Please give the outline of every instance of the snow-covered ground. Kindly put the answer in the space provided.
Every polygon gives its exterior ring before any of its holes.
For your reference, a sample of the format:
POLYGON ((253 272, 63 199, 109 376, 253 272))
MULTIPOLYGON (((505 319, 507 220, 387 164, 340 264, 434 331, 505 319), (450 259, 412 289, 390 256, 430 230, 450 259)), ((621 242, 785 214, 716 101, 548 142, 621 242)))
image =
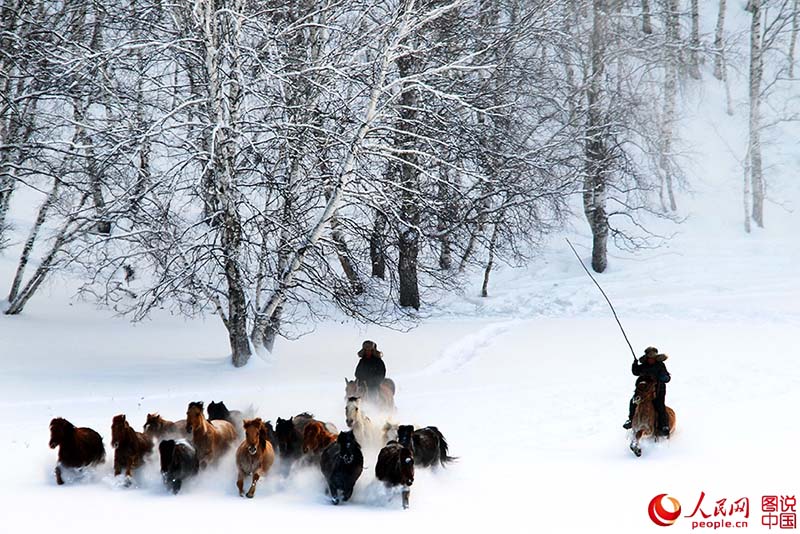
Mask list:
MULTIPOLYGON (((629 372, 631 356, 603 300, 559 235, 553 238, 528 269, 500 269, 493 278, 488 300, 468 295, 445 295, 421 326, 407 333, 329 321, 296 342, 280 341, 270 363, 255 359, 245 369, 235 370, 227 363, 227 336, 216 318, 189 321, 161 314, 136 326, 85 303, 71 302, 71 281, 58 278, 35 297, 23 316, 0 318, 0 532, 310 532, 406 532, 465 531, 641 533, 658 529, 647 516, 647 504, 656 494, 667 493, 680 499, 686 516, 704 491, 703 511, 710 512, 718 499, 751 498, 750 530, 761 530, 760 496, 800 493, 798 444, 800 297, 800 182, 795 178, 800 159, 799 132, 780 125, 781 150, 768 151, 770 194, 783 205, 768 204, 767 229, 743 234, 740 157, 745 151, 744 115, 725 116, 721 88, 710 81, 688 96, 686 146, 691 149, 687 175, 693 192, 679 197, 684 224, 655 226, 655 230, 677 234, 663 247, 634 254, 612 249, 609 270, 598 278, 614 303, 638 354, 650 344, 671 355, 667 364, 673 376, 666 401, 677 412, 677 432, 669 442, 648 445, 639 460, 629 452, 623 423, 633 382, 629 372), (439 472, 418 471, 407 512, 374 481, 374 455, 369 456, 352 502, 334 508, 325 500, 321 476, 309 468, 286 477, 270 474, 253 501, 238 498, 232 457, 189 484, 178 497, 163 491, 154 462, 144 469, 133 488, 123 488, 112 478, 110 461, 82 481, 57 488, 52 474, 56 453, 47 447, 49 419, 58 416, 101 431, 109 454, 111 416, 123 412, 139 430, 148 411, 181 419, 190 400, 224 400, 231 409, 252 406, 262 417, 273 420, 307 410, 344 428, 344 377, 352 376, 361 340, 376 339, 397 384, 398 421, 440 427, 460 461, 439 472)), ((566 234, 588 258, 586 227, 579 221, 566 234)), ((10 281, 14 256, 0 256, 0 280, 10 281)), ((672 531, 689 532, 691 519, 681 518, 672 531)))

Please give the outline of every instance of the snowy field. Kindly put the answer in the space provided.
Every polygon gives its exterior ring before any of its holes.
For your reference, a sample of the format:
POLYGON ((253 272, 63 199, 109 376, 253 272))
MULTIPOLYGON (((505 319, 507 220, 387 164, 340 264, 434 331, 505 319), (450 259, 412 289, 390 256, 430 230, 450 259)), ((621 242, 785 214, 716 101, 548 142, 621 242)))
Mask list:
MULTIPOLYGON (((562 239, 556 235, 527 269, 502 268, 493 276, 489 299, 478 298, 477 281, 462 295, 442 295, 421 326, 408 333, 331 321, 296 341, 280 341, 269 363, 256 358, 243 370, 229 366, 227 334, 216 318, 188 321, 163 315, 135 325, 86 303, 72 301, 75 281, 55 277, 18 317, 0 317, 0 533, 268 532, 613 532, 622 534, 658 531, 647 515, 648 502, 659 493, 678 497, 687 516, 705 491, 704 511, 714 510, 714 500, 751 498, 750 531, 761 531, 760 496, 799 494, 800 330, 800 197, 798 132, 781 125, 772 130, 773 138, 796 139, 771 152, 770 195, 783 204, 768 204, 766 230, 742 233, 741 163, 746 144, 743 109, 731 118, 722 113, 722 89, 710 81, 688 97, 686 141, 691 192, 678 197, 685 223, 654 228, 675 236, 663 247, 631 253, 611 248, 608 271, 598 278, 615 305, 637 353, 652 344, 670 356, 667 404, 677 412, 677 432, 668 442, 646 444, 642 459, 631 455, 623 425, 632 388, 631 356, 606 305, 562 239), (326 500, 321 474, 311 468, 286 476, 270 473, 252 501, 237 497, 233 457, 190 482, 178 497, 164 491, 155 458, 137 476, 134 487, 124 488, 112 477, 111 418, 121 412, 140 431, 148 411, 173 419, 183 418, 188 401, 224 401, 232 410, 253 407, 259 416, 274 421, 306 410, 344 429, 344 377, 352 377, 362 339, 376 340, 397 387, 398 422, 439 426, 459 460, 444 470, 418 470, 407 511, 374 480, 374 454, 366 454, 364 471, 351 502, 335 507, 326 500), (86 478, 58 488, 52 475, 57 453, 47 447, 49 419, 60 416, 100 431, 107 449, 107 462, 86 478)), ((589 236, 582 219, 565 232, 587 261, 589 236)), ((12 279, 14 250, 0 257, 0 281, 12 279)), ((682 518, 669 532, 690 532, 690 519, 682 518)))

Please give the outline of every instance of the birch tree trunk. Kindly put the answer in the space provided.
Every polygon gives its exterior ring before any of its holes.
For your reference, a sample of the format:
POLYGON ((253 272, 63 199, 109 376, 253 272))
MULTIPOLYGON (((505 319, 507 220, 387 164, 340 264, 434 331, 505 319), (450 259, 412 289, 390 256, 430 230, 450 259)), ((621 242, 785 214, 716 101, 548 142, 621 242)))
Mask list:
MULTIPOLYGON (((695 79, 701 79, 701 74, 699 68, 699 52, 700 48, 699 27, 699 11, 698 0, 691 0, 691 23, 690 46, 690 75, 695 79)), ((676 12, 675 16, 678 16, 676 12)))
POLYGON ((718 16, 715 30, 714 45, 714 75, 717 79, 721 80, 725 79, 724 60, 724 28, 726 9, 726 0, 719 0, 719 5, 718 16))
POLYGON ((662 144, 659 164, 662 175, 662 184, 660 192, 661 207, 666 211, 667 207, 665 196, 665 191, 669 202, 669 208, 672 212, 677 209, 673 185, 673 173, 670 165, 676 100, 678 76, 679 31, 678 6, 678 0, 669 0, 666 16, 666 45, 664 98, 664 108, 661 127, 661 134, 662 144))
POLYGON ((800 0, 794 0, 793 8, 791 13, 792 21, 788 55, 788 74, 789 78, 794 78, 795 56, 795 52, 798 35, 800 28, 800 0))
POLYGON ((761 22, 761 0, 749 0, 746 8, 751 14, 749 89, 750 108, 749 119, 749 148, 751 172, 752 202, 752 218, 758 227, 764 227, 764 207, 765 185, 763 177, 760 134, 761 124, 760 110, 761 98, 761 84, 763 73, 761 22))
POLYGON ((586 92, 588 110, 587 115, 585 157, 585 175, 583 197, 584 212, 593 234, 592 257, 592 267, 595 272, 601 273, 607 268, 607 242, 609 230, 606 209, 606 174, 607 160, 602 105, 602 93, 601 86, 605 63, 604 51, 606 14, 604 0, 593 0, 592 5, 593 20, 590 41, 590 53, 591 59, 590 74, 586 92))
POLYGON ((386 247, 385 236, 387 221, 387 217, 383 211, 376 209, 375 216, 370 238, 370 247, 371 269, 372 276, 381 279, 385 279, 386 263, 386 247))
POLYGON ((653 33, 651 18, 651 13, 650 4, 649 0, 642 0, 642 29, 643 33, 649 35, 653 33))
MULTIPOLYGON (((417 261, 420 237, 419 232, 420 214, 416 192, 419 191, 419 173, 415 139, 418 93, 411 83, 403 82, 400 89, 399 110, 399 120, 396 128, 395 147, 401 151, 399 157, 402 161, 398 173, 401 186, 401 217, 398 230, 398 253, 399 300, 400 306, 420 309, 420 300, 417 273, 417 261)), ((416 73, 418 63, 411 54, 406 54, 396 60, 400 79, 405 79, 416 73)))

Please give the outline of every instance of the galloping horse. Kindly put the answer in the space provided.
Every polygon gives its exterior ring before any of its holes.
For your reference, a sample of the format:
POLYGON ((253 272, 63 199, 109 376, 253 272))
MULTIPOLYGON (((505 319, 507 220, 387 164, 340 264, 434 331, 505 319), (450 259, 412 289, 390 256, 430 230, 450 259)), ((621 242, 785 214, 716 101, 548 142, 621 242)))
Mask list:
POLYGON ((383 431, 382 427, 378 427, 364 412, 361 407, 361 399, 358 397, 350 397, 347 401, 345 409, 346 423, 348 428, 352 429, 356 439, 362 447, 367 448, 374 447, 378 447, 382 445, 383 431))
POLYGON ((217 459, 233 444, 237 436, 236 430, 229 422, 222 420, 207 421, 203 412, 203 402, 190 402, 187 411, 187 423, 186 428, 187 432, 192 432, 192 441, 196 450, 199 463, 201 468, 205 468, 208 464, 212 463, 217 459))
POLYGON ((115 450, 114 459, 114 476, 119 476, 124 468, 126 479, 126 484, 130 484, 133 470, 141 466, 144 462, 145 456, 151 453, 153 448, 153 442, 147 435, 135 431, 128 423, 125 414, 115 415, 112 421, 112 446, 115 450))
POLYGON ((236 462, 238 470, 237 486, 240 496, 244 496, 244 478, 248 475, 252 475, 252 484, 245 496, 253 498, 259 478, 266 475, 274 462, 275 454, 272 446, 268 438, 267 428, 260 418, 245 420, 243 424, 245 438, 239 447, 236 454, 236 462))
MULTIPOLYGON (((654 436, 654 430, 657 419, 657 413, 653 403, 656 393, 657 382, 652 376, 641 376, 636 383, 636 391, 633 402, 636 406, 632 422, 630 448, 638 458, 643 454, 640 445, 640 439, 644 437, 654 436)), ((674 431, 676 423, 676 416, 674 410, 669 407, 665 407, 668 418, 670 433, 671 436, 674 431)))
POLYGON ((143 428, 144 434, 151 439, 156 440, 165 439, 173 437, 178 438, 190 438, 190 434, 186 432, 186 420, 172 421, 166 420, 157 413, 147 414, 145 426, 143 428))
POLYGON ((394 397, 396 389, 395 384, 392 379, 385 378, 376 391, 369 390, 363 381, 351 380, 345 378, 346 388, 345 398, 360 397, 375 405, 382 410, 390 413, 395 411, 394 397))
POLYGON ((311 421, 305 426, 303 437, 303 453, 309 455, 314 460, 318 460, 320 455, 325 448, 336 441, 338 434, 330 432, 326 429, 324 424, 319 421, 311 421))
POLYGON ((49 445, 52 450, 59 446, 58 461, 55 468, 56 483, 63 486, 62 468, 75 468, 80 469, 86 466, 92 466, 105 462, 105 451, 101 436, 91 428, 77 427, 65 419, 59 417, 51 420, 50 425, 50 438, 49 445))

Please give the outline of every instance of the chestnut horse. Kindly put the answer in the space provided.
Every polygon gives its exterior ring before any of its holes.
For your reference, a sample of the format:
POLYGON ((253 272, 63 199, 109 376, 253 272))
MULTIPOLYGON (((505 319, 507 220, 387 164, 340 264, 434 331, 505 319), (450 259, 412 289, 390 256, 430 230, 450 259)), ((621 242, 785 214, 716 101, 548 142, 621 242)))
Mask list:
POLYGON ((233 444, 237 437, 236 431, 231 423, 223 420, 207 421, 203 413, 204 403, 199 401, 190 403, 187 410, 187 432, 192 432, 192 441, 196 450, 200 467, 204 468, 215 461, 233 444))
MULTIPOLYGON (((633 401, 636 406, 632 420, 631 437, 630 448, 638 458, 642 455, 640 441, 643 437, 654 436, 654 429, 658 419, 656 410, 653 404, 656 393, 657 382, 653 377, 647 376, 641 376, 636 383, 636 390, 633 401)), ((676 424, 676 416, 674 410, 669 407, 665 407, 668 418, 669 427, 671 436, 674 431, 676 424)))
POLYGON ((105 462, 105 451, 102 441, 102 437, 93 429, 82 427, 76 427, 64 418, 53 418, 50 423, 50 438, 49 445, 51 449, 59 447, 57 464, 55 468, 56 483, 63 486, 62 468, 80 468, 105 462))
MULTIPOLYGON (((402 486, 402 505, 404 509, 409 508, 410 488, 414 481, 414 455, 413 450, 396 441, 390 441, 379 453, 375 468, 376 478, 381 481, 388 487, 402 486)), ((409 434, 413 432, 413 427, 409 425, 399 426, 399 432, 401 436, 405 433, 409 434)))
POLYGON ((383 380, 379 387, 376 391, 369 390, 363 381, 351 380, 345 378, 346 388, 345 399, 353 397, 360 397, 369 403, 374 404, 383 411, 394 412, 396 408, 394 402, 394 397, 396 389, 393 380, 387 378, 383 380))
POLYGON ((152 452, 153 446, 153 441, 144 434, 135 431, 128 423, 124 414, 120 414, 113 418, 111 427, 112 435, 111 447, 115 449, 114 458, 114 476, 118 476, 125 468, 125 475, 129 480, 132 475, 132 470, 140 466, 144 463, 144 456, 152 452))
POLYGON ((157 413, 148 414, 143 429, 145 435, 154 440, 159 440, 170 437, 183 438, 185 439, 190 437, 190 434, 186 432, 186 420, 170 421, 163 418, 157 413))
POLYGON ((323 450, 332 443, 336 441, 338 434, 330 432, 326 429, 325 425, 319 421, 314 420, 308 423, 305 428, 303 436, 303 452, 311 456, 312 458, 317 459, 323 450))
POLYGON ((253 498, 258 480, 267 474, 275 460, 275 454, 272 446, 268 438, 267 428, 260 418, 243 421, 243 426, 245 434, 245 438, 238 448, 236 455, 236 462, 238 470, 237 488, 240 496, 244 495, 243 485, 245 476, 252 475, 252 483, 246 495, 249 498, 253 498))

